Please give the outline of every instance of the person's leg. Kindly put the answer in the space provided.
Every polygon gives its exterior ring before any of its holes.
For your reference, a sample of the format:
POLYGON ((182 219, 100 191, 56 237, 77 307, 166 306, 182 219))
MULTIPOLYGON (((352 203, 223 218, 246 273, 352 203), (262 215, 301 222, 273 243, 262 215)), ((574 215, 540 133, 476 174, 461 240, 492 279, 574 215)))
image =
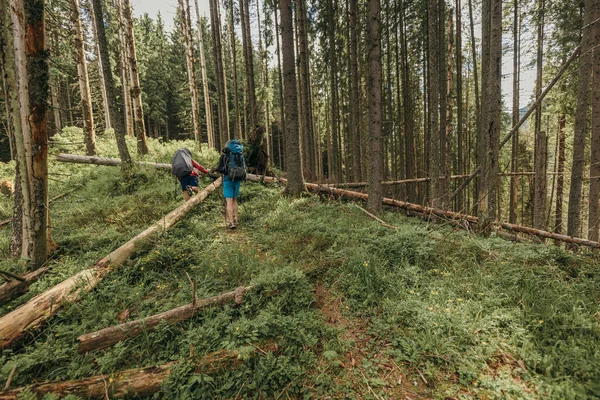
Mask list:
POLYGON ((189 186, 189 176, 186 176, 181 178, 180 183, 181 188, 184 195, 184 201, 188 201, 190 198, 190 197, 187 190, 187 186, 189 186))
POLYGON ((234 214, 233 207, 234 199, 232 198, 226 198, 226 208, 227 220, 229 224, 229 226, 234 225, 234 214))
POLYGON ((236 225, 239 223, 238 214, 238 205, 237 198, 233 198, 232 201, 232 210, 233 220, 236 225))

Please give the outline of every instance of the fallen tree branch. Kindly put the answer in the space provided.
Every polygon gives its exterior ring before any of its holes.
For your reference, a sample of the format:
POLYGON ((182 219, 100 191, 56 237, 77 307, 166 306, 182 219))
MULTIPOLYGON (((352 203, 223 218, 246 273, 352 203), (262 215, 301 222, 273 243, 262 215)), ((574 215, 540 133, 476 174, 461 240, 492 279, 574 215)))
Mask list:
MULTIPOLYGON (((56 161, 73 163, 90 164, 109 166, 121 166, 121 160, 117 158, 110 158, 91 156, 76 155, 70 154, 61 153, 56 156, 56 161)), ((171 170, 171 164, 161 163, 148 162, 144 162, 138 161, 133 164, 144 166, 149 166, 154 167, 158 169, 162 169, 171 170)))
MULTIPOLYGON (((523 226, 504 222, 495 222, 494 225, 500 228, 516 232, 524 233, 542 238, 546 238, 593 248, 600 248, 600 242, 591 241, 586 239, 564 235, 523 226)), ((405 202, 388 198, 382 198, 382 204, 401 208, 426 215, 435 215, 440 217, 473 223, 477 223, 479 219, 475 216, 423 206, 417 204, 405 202)), ((365 193, 356 192, 342 189, 338 189, 311 183, 305 183, 306 188, 314 192, 324 192, 348 198, 366 201, 369 196, 365 193)), ((275 178, 265 177, 264 182, 276 182, 280 180, 285 183, 284 178, 275 178)), ((248 175, 248 180, 256 180, 255 176, 248 175)))
POLYGON ((165 321, 169 323, 174 323, 183 321, 191 318, 198 314, 202 309, 212 306, 224 304, 235 301, 238 305, 241 301, 241 297, 245 291, 252 290, 252 286, 241 287, 233 291, 227 292, 202 300, 197 300, 183 306, 141 319, 106 328, 98 331, 82 335, 76 340, 80 341, 78 348, 78 353, 85 353, 105 348, 113 345, 125 339, 138 336, 144 332, 151 332, 160 322, 165 321))
MULTIPOLYGON (((99 399, 106 398, 107 394, 110 398, 135 397, 149 396, 159 391, 163 383, 169 376, 173 369, 180 362, 171 362, 165 364, 121 371, 116 372, 108 376, 100 375, 80 380, 35 384, 5 392, 0 392, 0 400, 17 400, 20 394, 27 390, 41 397, 50 393, 56 393, 62 396, 70 394, 87 399, 99 399)), ((194 373, 209 374, 226 369, 232 369, 238 367, 244 363, 242 356, 238 350, 221 350, 192 360, 195 364, 194 373)), ((261 351, 272 352, 277 351, 277 344, 270 343, 260 349, 261 351)), ((258 355, 257 347, 251 354, 258 355)))
POLYGON ((10 313, 0 317, 0 348, 6 347, 14 343, 22 337, 28 329, 40 326, 44 321, 57 313, 65 302, 72 302, 78 300, 81 295, 93 289, 113 268, 117 267, 135 253, 136 245, 157 233, 167 230, 186 215, 193 208, 200 203, 221 184, 221 177, 185 203, 168 214, 139 234, 90 267, 83 270, 53 287, 45 292, 38 295, 10 313))
POLYGON ((393 229, 398 229, 398 227, 391 225, 388 224, 384 221, 379 218, 373 214, 369 212, 363 208, 357 205, 355 205, 356 207, 365 213, 365 214, 374 219, 382 225, 382 226, 387 227, 393 229))
POLYGON ((22 277, 24 279, 21 281, 11 281, 7 282, 0 286, 0 306, 26 293, 31 285, 39 279, 39 277, 48 271, 49 267, 46 266, 29 273, 22 277))
POLYGON ((17 280, 21 282, 25 281, 25 278, 23 277, 4 270, 0 270, 0 275, 5 276, 3 277, 8 278, 5 280, 11 280, 10 278, 17 280))

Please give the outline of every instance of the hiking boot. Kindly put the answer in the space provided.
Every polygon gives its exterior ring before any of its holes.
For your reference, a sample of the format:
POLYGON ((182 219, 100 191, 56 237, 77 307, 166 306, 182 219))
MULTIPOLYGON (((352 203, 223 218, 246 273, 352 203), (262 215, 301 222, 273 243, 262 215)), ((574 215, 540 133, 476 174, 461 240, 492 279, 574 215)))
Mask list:
POLYGON ((194 194, 194 192, 191 186, 189 184, 187 187, 186 185, 186 190, 189 196, 192 197, 194 194))
POLYGON ((239 225, 239 220, 238 219, 234 219, 234 223, 236 226, 239 225))
POLYGON ((236 229, 236 224, 232 222, 228 224, 228 228, 232 230, 236 229))

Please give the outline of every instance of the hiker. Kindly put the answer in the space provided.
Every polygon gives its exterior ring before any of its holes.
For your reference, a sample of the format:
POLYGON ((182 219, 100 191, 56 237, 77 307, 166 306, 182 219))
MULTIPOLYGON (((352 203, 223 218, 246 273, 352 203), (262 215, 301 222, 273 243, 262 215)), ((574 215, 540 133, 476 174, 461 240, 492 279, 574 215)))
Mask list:
POLYGON ((246 170, 243 152, 243 146, 239 140, 230 140, 225 145, 222 151, 216 171, 223 174, 223 192, 226 202, 226 213, 229 229, 235 229, 239 223, 238 214, 238 205, 237 198, 239 195, 241 181, 246 179, 246 170))
POLYGON ((209 171, 193 159, 190 151, 186 148, 181 148, 175 151, 172 161, 172 173, 177 176, 184 194, 185 201, 188 201, 193 195, 199 191, 198 182, 198 173, 209 174, 209 171))

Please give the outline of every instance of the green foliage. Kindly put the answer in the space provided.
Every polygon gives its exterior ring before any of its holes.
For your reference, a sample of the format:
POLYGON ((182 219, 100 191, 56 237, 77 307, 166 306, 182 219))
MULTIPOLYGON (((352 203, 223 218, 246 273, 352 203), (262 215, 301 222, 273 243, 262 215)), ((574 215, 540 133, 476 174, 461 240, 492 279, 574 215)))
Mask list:
MULTIPOLYGON (((171 229, 138 244, 135 256, 110 272, 97 288, 63 309, 15 349, 4 349, 0 355, 0 381, 5 381, 16 364, 13 388, 35 381, 78 379, 119 370, 180 361, 155 398, 276 398, 284 393, 297 398, 368 398, 367 384, 380 395, 394 398, 383 364, 394 362, 419 381, 426 379, 430 385, 421 389, 424 397, 441 398, 449 396, 469 398, 570 399, 598 398, 600 375, 600 324, 597 298, 598 260, 549 246, 510 243, 497 238, 482 238, 409 219, 391 211, 381 216, 398 230, 382 227, 351 204, 321 201, 314 196, 291 200, 281 197, 279 187, 246 182, 242 187, 240 206, 240 230, 232 233, 223 229, 223 195, 214 193, 171 229), (195 318, 176 324, 161 324, 156 329, 93 354, 79 355, 75 349, 78 335, 165 311, 191 302, 193 291, 188 274, 200 299, 252 284, 241 303, 203 309, 195 318), (207 375, 195 372, 190 356, 197 357, 223 349, 237 349, 242 355, 242 366, 207 375), (250 355, 251 346, 266 342, 277 342, 277 352, 250 355), (349 369, 349 354, 364 355, 349 369)), ((182 203, 181 192, 171 174, 151 168, 136 167, 132 175, 124 179, 119 168, 50 162, 50 195, 78 189, 51 204, 53 236, 61 247, 50 262, 51 272, 34 284, 28 294, 0 308, 1 315, 97 261, 182 203)), ((168 163, 176 147, 189 147, 200 164, 214 167, 219 155, 191 141, 164 144, 150 138, 150 160, 168 163)), ((80 130, 70 127, 54 137, 53 152, 80 138, 80 130)), ((117 155, 111 131, 99 136, 98 148, 101 155, 117 155)), ((10 260, 1 260, 0 267, 17 272, 25 270, 10 260)), ((2 229, 0 237, 4 252, 10 238, 10 229, 2 229)), ((0 164, 0 175, 10 177, 14 164, 0 164)))

